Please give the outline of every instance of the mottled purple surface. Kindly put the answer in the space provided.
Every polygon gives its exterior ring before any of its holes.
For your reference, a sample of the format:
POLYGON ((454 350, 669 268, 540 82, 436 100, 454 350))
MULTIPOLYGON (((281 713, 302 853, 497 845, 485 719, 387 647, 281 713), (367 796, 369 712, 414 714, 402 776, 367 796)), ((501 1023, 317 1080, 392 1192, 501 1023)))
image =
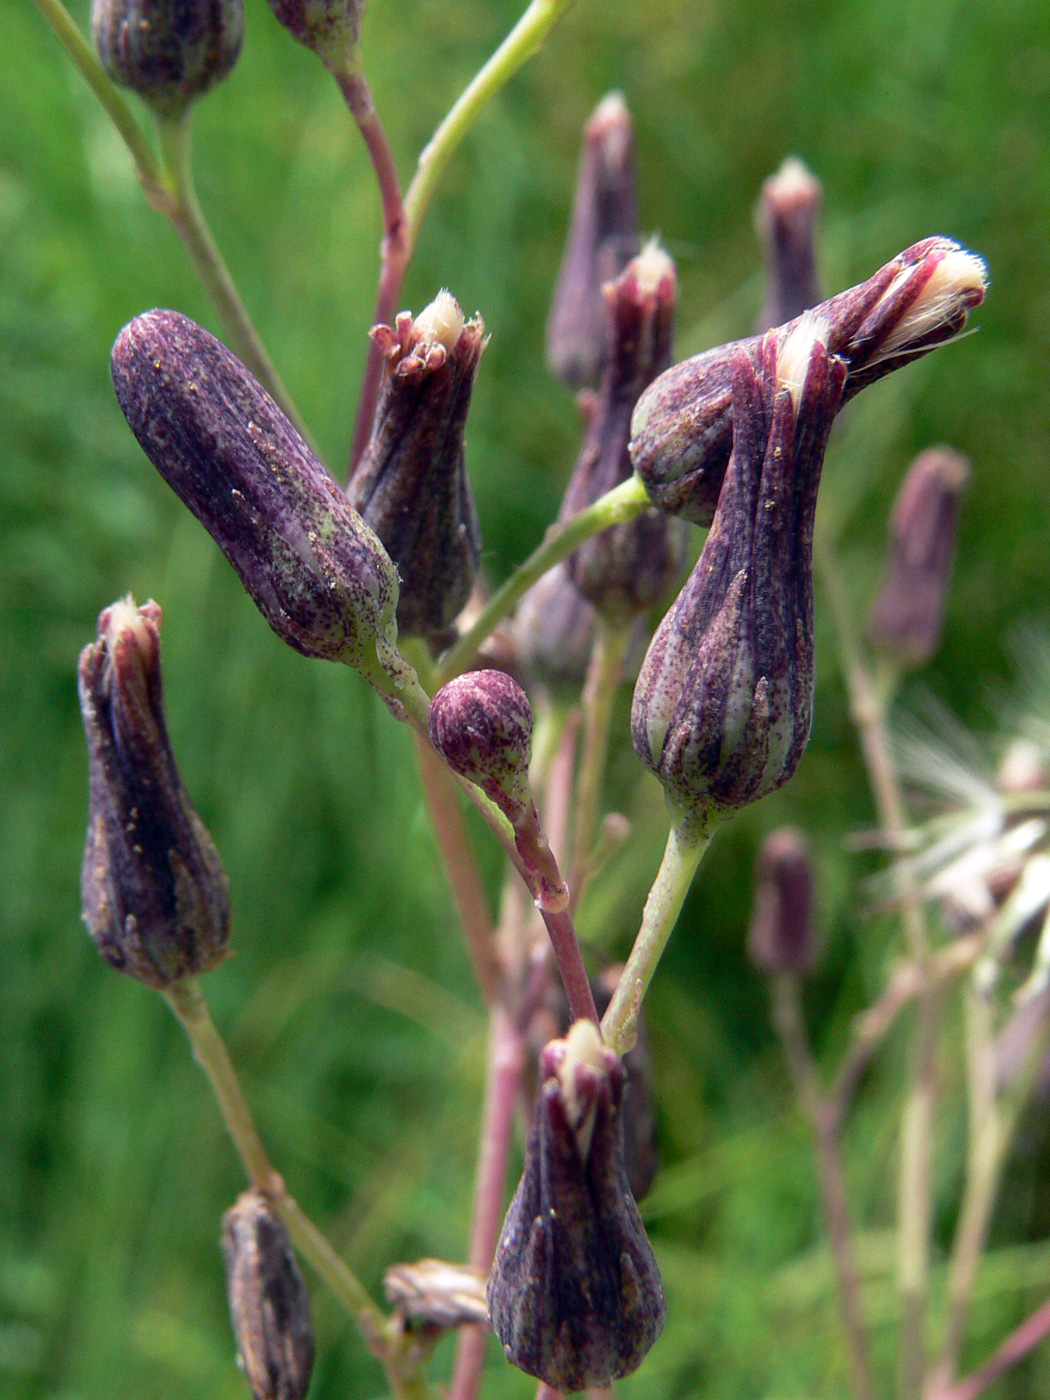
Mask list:
POLYGON ((115 82, 133 90, 163 114, 177 113, 190 101, 196 99, 230 73, 240 53, 244 32, 244 0, 94 0, 91 15, 93 38, 104 67, 115 82))
POLYGON ((513 824, 531 804, 528 778, 533 722, 531 707, 523 690, 507 672, 495 669, 466 672, 448 683, 434 695, 429 708, 429 729, 432 743, 453 771, 482 787, 513 824))

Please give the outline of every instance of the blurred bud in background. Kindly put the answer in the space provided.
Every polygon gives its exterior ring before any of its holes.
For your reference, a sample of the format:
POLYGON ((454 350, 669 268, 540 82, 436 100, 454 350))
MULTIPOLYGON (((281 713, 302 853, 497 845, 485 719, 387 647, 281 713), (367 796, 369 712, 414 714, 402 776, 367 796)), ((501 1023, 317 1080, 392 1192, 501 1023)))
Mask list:
POLYGON ((787 973, 804 978, 812 969, 817 955, 813 924, 813 877, 808 846, 801 833, 791 828, 781 828, 770 834, 763 843, 756 863, 753 910, 747 941, 749 955, 757 967, 767 974, 787 973))
POLYGON ((556 693, 563 690, 578 690, 585 678, 596 633, 597 615, 594 606, 584 598, 572 582, 566 564, 562 563, 543 576, 525 595, 515 614, 513 629, 522 665, 529 674, 556 693))
POLYGON ((398 569, 401 581, 397 616, 400 635, 441 639, 470 598, 480 558, 481 534, 464 454, 465 425, 480 358, 486 342, 481 317, 466 322, 456 300, 445 290, 414 320, 407 312, 398 317, 396 329, 380 325, 371 332, 385 353, 387 365, 370 443, 347 488, 349 499, 382 542, 398 569))
POLYGON ((205 972, 225 959, 229 929, 228 883, 215 846, 185 792, 170 744, 164 714, 160 656, 161 607, 151 601, 137 608, 130 597, 101 612, 96 642, 83 649, 79 665, 80 702, 88 744, 90 789, 87 842, 82 873, 83 916, 100 952, 112 966, 154 988, 164 988, 180 978, 205 972))
POLYGON ((890 544, 883 580, 868 623, 869 640, 903 666, 916 666, 928 661, 939 646, 955 545, 960 497, 970 475, 968 459, 947 447, 933 447, 919 455, 908 470, 894 505, 889 524, 890 544))
POLYGON ((298 41, 316 53, 327 67, 340 67, 359 41, 361 19, 364 8, 363 0, 269 0, 270 7, 280 24, 298 41))
POLYGON ((635 190, 633 125, 621 93, 612 92, 603 99, 585 126, 583 147, 570 230, 547 325, 547 358, 552 371, 572 387, 596 386, 600 379, 608 348, 607 312, 600 288, 619 274, 637 251, 638 235, 635 190))
POLYGON ((756 329, 761 332, 788 322, 821 300, 816 270, 815 238, 822 197, 821 184, 798 158, 789 157, 763 185, 756 216, 757 229, 764 248, 767 267, 767 285, 764 303, 756 329))
POLYGON ((94 0, 91 12, 92 34, 100 59, 113 81, 136 92, 160 117, 174 117, 230 73, 240 54, 244 32, 244 0, 94 0))

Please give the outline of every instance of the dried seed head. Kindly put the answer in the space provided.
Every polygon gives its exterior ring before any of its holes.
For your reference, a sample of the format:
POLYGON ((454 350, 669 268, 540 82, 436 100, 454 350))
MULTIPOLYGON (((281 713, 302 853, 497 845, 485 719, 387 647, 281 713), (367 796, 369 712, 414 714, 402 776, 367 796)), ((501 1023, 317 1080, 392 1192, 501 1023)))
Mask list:
POLYGON ((284 1224, 266 1196, 256 1189, 244 1192, 224 1218, 223 1241, 231 1319, 241 1361, 255 1400, 302 1400, 308 1389, 314 1358, 314 1342, 307 1292, 284 1224))
POLYGON ((748 951, 755 964, 766 973, 786 972, 805 977, 813 968, 816 950, 812 919, 812 873, 807 843, 801 833, 790 828, 781 828, 768 836, 761 847, 756 865, 753 913, 748 935, 748 951))
POLYGON ((505 672, 498 670, 470 671, 445 684, 432 699, 428 713, 431 742, 453 771, 475 783, 499 806, 514 826, 532 806, 528 775, 533 721, 531 708, 523 689, 505 672))
POLYGON ((399 1264, 389 1267, 384 1274, 384 1290, 389 1303, 412 1325, 445 1328, 471 1324, 487 1325, 486 1279, 482 1273, 467 1266, 457 1265, 434 1259, 424 1259, 412 1264, 399 1264))
POLYGON ((83 650, 79 665, 80 701, 88 744, 90 784, 88 830, 82 877, 83 916, 101 953, 112 966, 157 989, 184 977, 203 973, 225 959, 229 928, 228 882, 216 850, 182 785, 166 728, 160 664, 161 607, 151 601, 137 608, 129 597, 100 613, 97 641, 83 650))
POLYGON ((533 1117, 523 1174, 503 1228, 487 1292, 492 1325, 512 1363, 565 1394, 605 1384, 637 1369, 664 1326, 665 1304, 659 1271, 624 1172, 621 1118, 625 1075, 617 1055, 602 1045, 596 1026, 577 1021, 564 1040, 552 1042, 541 1055, 542 1084, 533 1117))
POLYGON ((869 621, 868 634, 872 643, 905 665, 918 665, 930 659, 939 645, 955 542, 960 497, 969 476, 969 463, 962 455, 946 447, 935 447, 920 454, 909 468, 893 508, 890 523, 890 548, 882 585, 869 621))
POLYGON ((634 143, 632 122, 621 93, 613 91, 603 99, 585 126, 583 150, 568 241, 552 302, 547 329, 547 357, 551 370, 571 386, 598 385, 608 347, 607 313, 601 291, 603 284, 619 274, 637 250, 638 235, 634 185, 634 143))
MULTIPOLYGON (((631 416, 641 391, 669 364, 676 290, 676 266, 654 240, 603 290, 607 302, 609 347, 599 396, 582 450, 562 503, 561 518, 566 520, 633 475, 628 448, 631 416)), ((621 627, 662 600, 681 573, 687 545, 686 527, 652 508, 633 522, 612 527, 587 542, 569 558, 568 569, 574 584, 611 624, 621 627)))
POLYGON ((338 68, 345 62, 347 55, 358 43, 365 0, 269 0, 270 6, 280 24, 298 41, 315 52, 327 68, 338 68))
MULTIPOLYGON (((983 261, 947 239, 934 237, 906 249, 872 277, 814 307, 811 314, 827 324, 827 350, 844 361, 848 374, 842 403, 879 378, 960 333, 971 309, 984 299, 987 277, 983 261)), ((639 399, 632 421, 631 458, 655 506, 707 526, 712 520, 733 445, 733 363, 740 347, 754 354, 760 337, 719 347, 677 364, 660 376, 639 399)), ((798 322, 790 322, 776 332, 782 342, 792 333, 798 322)))
POLYGON ((113 350, 112 371, 118 399, 130 426, 155 467, 216 540, 274 632, 305 656, 345 662, 372 678, 399 677, 408 670, 396 650, 397 573, 383 547, 286 418, 241 362, 208 332, 177 312, 153 311, 137 317, 120 333, 113 350))
POLYGON ((714 521, 697 566, 655 634, 639 676, 632 711, 632 734, 639 757, 659 777, 679 815, 703 822, 710 810, 732 811, 773 791, 792 776, 807 743, 812 715, 813 659, 811 547, 813 516, 827 438, 840 401, 846 371, 841 359, 828 353, 821 320, 812 313, 798 323, 778 351, 779 333, 771 332, 750 351, 738 346, 733 355, 733 451, 714 521))
POLYGON ((800 160, 790 156, 763 185, 756 220, 766 256, 768 280, 765 299, 758 326, 760 332, 786 323, 820 301, 815 261, 815 234, 822 196, 821 184, 800 160))
POLYGON ((596 631, 596 609, 580 593, 571 580, 564 562, 548 572, 525 594, 514 618, 514 632, 522 664, 528 672, 553 690, 578 689, 585 678, 596 631))
POLYGON ((480 558, 480 529, 464 457, 464 430, 477 368, 486 342, 481 317, 466 322, 456 300, 444 290, 416 319, 402 312, 394 329, 379 325, 371 332, 386 354, 387 371, 376 412, 372 439, 348 486, 349 498, 384 544, 401 576, 398 625, 402 635, 440 638, 469 600, 480 558))
POLYGON ((160 116, 175 116, 230 73, 240 54, 244 30, 244 0, 129 0, 93 0, 91 15, 94 42, 104 67, 113 81, 138 93, 160 116))

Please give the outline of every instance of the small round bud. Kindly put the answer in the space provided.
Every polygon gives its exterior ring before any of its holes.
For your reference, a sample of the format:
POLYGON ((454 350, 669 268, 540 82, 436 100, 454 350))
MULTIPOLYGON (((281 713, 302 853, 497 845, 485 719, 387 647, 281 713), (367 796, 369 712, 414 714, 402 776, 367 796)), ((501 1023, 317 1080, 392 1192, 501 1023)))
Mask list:
POLYGON ((93 38, 104 67, 115 82, 138 93, 160 116, 175 116, 230 73, 240 54, 244 31, 244 0, 94 0, 91 15, 93 38))
POLYGON ((805 977, 813 968, 816 950, 812 919, 812 875, 808 847, 801 833, 789 828, 782 828, 772 833, 763 843, 756 864, 754 906, 747 944, 752 961, 763 971, 770 974, 785 972, 805 977))
POLYGON ((358 44, 364 0, 269 0, 270 6, 279 23, 298 41, 315 52, 326 66, 338 66, 344 61, 348 51, 358 44))
POLYGON ((435 748, 453 771, 475 783, 499 806, 513 826, 518 824, 532 807, 528 776, 533 722, 532 711, 523 689, 506 673, 497 669, 468 672, 447 683, 432 699, 429 711, 429 732, 435 748))

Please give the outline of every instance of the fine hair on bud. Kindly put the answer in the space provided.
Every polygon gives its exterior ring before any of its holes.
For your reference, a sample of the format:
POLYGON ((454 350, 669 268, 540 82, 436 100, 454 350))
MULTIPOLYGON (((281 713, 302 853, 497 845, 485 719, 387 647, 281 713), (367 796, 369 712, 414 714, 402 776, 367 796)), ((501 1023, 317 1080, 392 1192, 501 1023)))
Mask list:
POLYGON ((90 933, 103 957, 115 968, 152 987, 161 989, 184 977, 204 973, 225 959, 229 933, 229 886, 217 852, 181 781, 169 739, 164 710, 160 655, 161 608, 151 601, 137 608, 130 597, 101 612, 96 642, 84 648, 79 661, 79 695, 89 755, 89 803, 87 839, 82 874, 83 914, 90 933))
POLYGON ((397 571, 382 545, 276 404, 233 353, 196 323, 176 312, 156 310, 139 316, 121 331, 113 348, 112 371, 118 401, 139 443, 165 480, 215 539, 272 629, 286 642, 305 656, 344 662, 370 675, 402 676, 407 669, 396 650, 397 571))
POLYGON ((223 1245, 231 1319, 239 1356, 255 1400, 303 1400, 309 1387, 315 1348, 307 1291, 284 1224, 272 1203, 260 1190, 252 1189, 242 1194, 223 1219, 223 1245))
POLYGON ((601 290, 606 282, 617 277, 638 249, 638 234, 635 187, 633 123, 621 93, 612 91, 603 99, 586 124, 571 223, 563 259, 547 322, 547 357, 551 370, 571 387, 596 386, 600 380, 608 348, 607 313, 601 290))
POLYGON ((889 526, 890 542, 882 584, 869 618, 868 635, 872 643, 903 665, 912 666, 927 662, 939 646, 955 545, 960 498, 970 475, 969 461, 959 453, 947 447, 933 447, 919 455, 908 470, 892 510, 889 526))
MULTIPOLYGON (((866 281, 814 306, 809 314, 827 326, 827 350, 846 365, 846 381, 840 402, 845 403, 863 388, 957 335, 964 328, 970 311, 984 300, 988 274, 981 259, 948 239, 933 236, 904 250, 866 281)), ((630 452, 634 466, 656 506, 707 527, 712 521, 733 446, 733 367, 738 349, 756 355, 761 336, 721 346, 679 363, 660 375, 640 397, 632 419, 630 452)), ((801 317, 776 330, 781 344, 796 333, 801 317)))
POLYGON ((528 773, 531 752, 533 717, 528 698, 515 680, 504 671, 492 669, 467 672, 447 683, 434 695, 429 708, 429 730, 433 746, 454 772, 478 785, 501 809, 514 826, 533 808, 528 773))
POLYGON ((504 1223, 489 1283, 488 1298, 492 1326, 512 1363, 565 1395, 604 1385, 637 1369, 662 1330, 666 1309, 660 1273, 625 1175, 622 1132, 625 1071, 617 1055, 602 1044, 596 1025, 577 1020, 564 1039, 551 1042, 541 1054, 541 1084, 533 1115, 522 1177, 504 1223))
POLYGON ((442 639, 471 596, 481 554, 480 527, 465 460, 464 431, 480 358, 487 342, 480 316, 467 321, 454 297, 445 289, 416 318, 405 312, 397 317, 396 327, 376 326, 371 333, 385 354, 386 370, 374 419, 371 440, 347 487, 348 497, 380 539, 398 569, 401 581, 397 616, 400 635, 442 639))
POLYGON ((762 332, 791 320, 819 302, 820 296, 816 267, 815 237, 822 196, 821 184, 798 157, 789 157, 763 185, 756 217, 758 232, 764 248, 767 268, 766 294, 757 329, 762 332))
MULTIPOLYGON (((608 347, 600 390, 582 449, 565 494, 559 517, 567 520, 633 475, 629 449, 631 415, 640 393, 670 362, 676 289, 676 265, 654 239, 603 291, 607 307, 608 347)), ((567 561, 573 583, 611 625, 621 628, 662 601, 681 576, 688 541, 686 525, 651 507, 635 520, 606 529, 579 548, 567 561)))
POLYGON ((813 879, 808 845, 802 834, 791 828, 780 828, 769 835, 762 844, 756 863, 753 911, 747 939, 748 952, 755 965, 767 974, 786 973, 805 977, 812 969, 817 954, 813 926, 813 879))
POLYGON ((244 0, 92 0, 91 21, 95 46, 105 68, 113 81, 136 92, 160 117, 176 116, 231 72, 240 54, 244 32, 244 0))

